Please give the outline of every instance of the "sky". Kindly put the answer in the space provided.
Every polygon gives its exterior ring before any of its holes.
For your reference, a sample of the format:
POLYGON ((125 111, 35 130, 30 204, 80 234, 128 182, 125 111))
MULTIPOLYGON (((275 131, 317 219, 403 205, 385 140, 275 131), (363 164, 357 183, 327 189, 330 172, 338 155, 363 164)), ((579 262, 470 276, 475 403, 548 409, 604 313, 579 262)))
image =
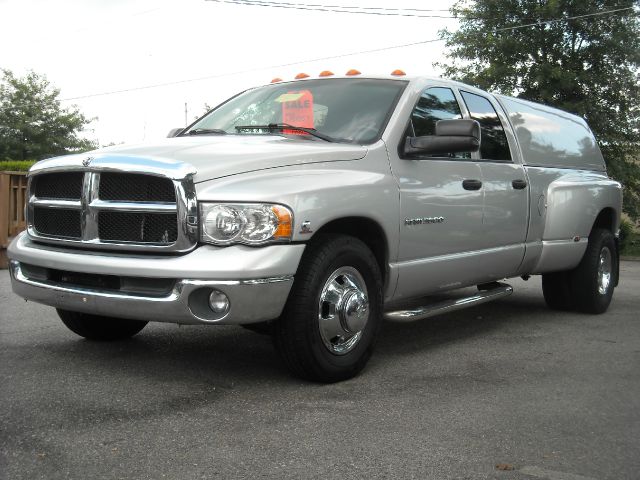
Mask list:
MULTIPOLYGON (((330 70, 339 75, 354 67, 365 74, 389 73, 398 67, 410 74, 440 75, 432 63, 444 60, 444 42, 426 43, 407 47, 333 58, 329 57, 435 39, 440 29, 457 27, 456 19, 341 13, 237 4, 222 0, 0 0, 0 68, 11 70, 20 76, 31 70, 44 75, 59 91, 64 106, 76 105, 88 117, 96 117, 84 135, 104 145, 112 143, 134 143, 162 138, 173 128, 185 126, 185 103, 188 123, 204 113, 205 104, 212 106, 247 88, 268 83, 275 77, 291 79, 301 71, 315 77, 321 70, 330 70), (160 84, 172 84, 151 88, 138 88, 160 84), (128 92, 105 94, 130 88, 128 92)), ((455 0, 296 0, 281 0, 288 5, 333 5, 390 9, 449 9, 455 0)), ((447 11, 405 11, 415 15, 450 15, 447 11)))

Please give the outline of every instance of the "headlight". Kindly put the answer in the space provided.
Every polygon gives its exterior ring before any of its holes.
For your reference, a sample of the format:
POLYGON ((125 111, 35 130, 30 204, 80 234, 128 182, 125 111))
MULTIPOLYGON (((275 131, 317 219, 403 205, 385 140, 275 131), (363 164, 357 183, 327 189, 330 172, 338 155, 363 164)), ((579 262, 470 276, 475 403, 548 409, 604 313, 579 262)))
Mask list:
POLYGON ((235 204, 213 203, 200 203, 201 233, 200 237, 201 241, 220 245, 228 245, 236 243, 251 245, 257 245, 272 242, 290 241, 292 232, 292 213, 288 208, 281 205, 267 204, 235 204))

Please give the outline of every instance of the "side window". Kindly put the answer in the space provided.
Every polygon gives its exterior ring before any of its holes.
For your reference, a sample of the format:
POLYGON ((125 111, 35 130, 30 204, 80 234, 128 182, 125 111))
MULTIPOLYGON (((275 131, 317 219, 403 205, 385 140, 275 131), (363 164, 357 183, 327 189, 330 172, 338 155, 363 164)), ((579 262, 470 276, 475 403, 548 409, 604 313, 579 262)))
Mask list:
POLYGON ((467 92, 462 91, 460 92, 469 111, 471 118, 476 120, 480 123, 481 129, 481 146, 480 153, 482 159, 495 160, 511 160, 511 156, 505 132, 496 111, 488 100, 481 96, 467 92))
MULTIPOLYGON (((461 111, 457 101, 451 89, 442 87, 433 87, 425 90, 422 94, 418 102, 411 115, 411 123, 408 135, 421 136, 435 135, 435 125, 438 120, 449 119, 462 119, 461 111)), ((470 153, 458 153, 452 152, 446 155, 425 155, 428 157, 471 158, 470 153)))

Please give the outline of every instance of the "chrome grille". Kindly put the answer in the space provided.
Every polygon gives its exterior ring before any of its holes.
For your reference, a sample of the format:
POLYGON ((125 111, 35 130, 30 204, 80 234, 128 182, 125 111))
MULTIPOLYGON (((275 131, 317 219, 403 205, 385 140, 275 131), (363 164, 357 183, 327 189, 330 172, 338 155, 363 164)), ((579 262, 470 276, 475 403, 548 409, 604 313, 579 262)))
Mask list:
POLYGON ((93 171, 82 171, 48 172, 44 170, 33 175, 30 180, 27 216, 29 234, 36 240, 53 243, 72 243, 77 246, 104 249, 154 250, 185 251, 194 247, 197 239, 197 225, 195 193, 190 174, 183 180, 135 172, 93 171))

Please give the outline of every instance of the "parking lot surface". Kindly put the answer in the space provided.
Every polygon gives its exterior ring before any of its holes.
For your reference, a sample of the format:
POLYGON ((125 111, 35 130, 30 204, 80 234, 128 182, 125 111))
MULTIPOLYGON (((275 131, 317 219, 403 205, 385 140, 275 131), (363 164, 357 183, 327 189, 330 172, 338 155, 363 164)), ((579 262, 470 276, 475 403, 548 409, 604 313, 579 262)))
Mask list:
POLYGON ((75 336, 62 325, 52 308, 21 300, 12 294, 7 271, 0 271, 0 479, 123 479, 286 478, 547 479, 551 480, 640 479, 640 262, 622 262, 621 282, 608 313, 597 316, 551 311, 544 306, 539 277, 511 281, 515 294, 503 300, 411 324, 384 324, 375 355, 359 378, 333 385, 310 384, 291 377, 280 364, 269 338, 237 327, 183 327, 153 323, 131 340, 113 343, 93 343, 75 336))

